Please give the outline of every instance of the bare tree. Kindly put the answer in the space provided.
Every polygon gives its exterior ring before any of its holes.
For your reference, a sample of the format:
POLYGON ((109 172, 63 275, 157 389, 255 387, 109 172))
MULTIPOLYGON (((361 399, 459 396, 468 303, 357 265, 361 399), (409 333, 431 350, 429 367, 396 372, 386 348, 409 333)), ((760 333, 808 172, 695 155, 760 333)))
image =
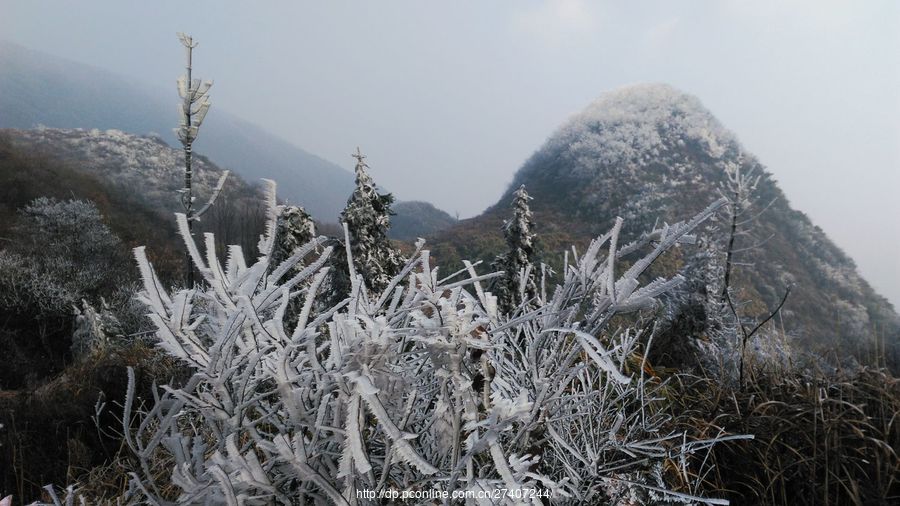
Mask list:
POLYGON ((748 230, 742 229, 741 225, 745 225, 754 219, 745 219, 750 212, 755 197, 754 192, 761 176, 754 174, 753 167, 744 172, 740 159, 737 163, 730 163, 725 167, 726 181, 718 187, 720 194, 728 200, 728 209, 730 225, 727 245, 724 278, 721 295, 721 300, 725 302, 731 282, 731 276, 734 264, 735 244, 737 236, 748 234, 748 230))
POLYGON ((756 220, 774 201, 765 206, 761 211, 754 212, 755 191, 761 176, 754 174, 754 167, 744 171, 740 158, 737 163, 730 163, 725 167, 726 180, 720 187, 720 192, 727 200, 730 223, 721 296, 721 302, 727 305, 735 320, 735 326, 741 340, 739 350, 739 386, 743 388, 745 373, 745 356, 747 344, 756 333, 782 309, 790 293, 791 287, 786 288, 785 293, 780 302, 762 321, 748 328, 739 314, 731 294, 731 278, 735 262, 735 253, 757 249, 765 240, 747 247, 735 248, 736 238, 740 235, 749 235, 749 224, 756 220))

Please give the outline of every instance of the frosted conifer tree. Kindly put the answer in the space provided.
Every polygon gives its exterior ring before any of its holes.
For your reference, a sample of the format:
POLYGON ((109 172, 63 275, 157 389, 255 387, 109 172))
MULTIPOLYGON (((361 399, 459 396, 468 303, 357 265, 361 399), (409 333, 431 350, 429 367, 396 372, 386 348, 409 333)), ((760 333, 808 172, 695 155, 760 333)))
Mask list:
POLYGON ((532 299, 537 293, 535 266, 535 242, 534 223, 528 201, 532 198, 528 194, 523 184, 516 191, 512 202, 513 217, 504 224, 503 229, 508 248, 506 252, 498 256, 492 265, 494 269, 504 271, 505 275, 497 279, 493 287, 501 312, 508 312, 523 302, 532 299))
POLYGON ((739 162, 727 164, 724 171, 727 179, 719 185, 719 192, 723 197, 728 199, 728 217, 730 224, 727 245, 725 249, 725 260, 724 277, 721 290, 721 298, 724 303, 731 285, 731 280, 734 264, 734 255, 737 251, 735 247, 735 240, 739 236, 748 234, 748 230, 742 229, 740 225, 746 225, 757 217, 747 217, 756 198, 755 191, 761 176, 754 174, 753 167, 746 171, 742 169, 742 163, 740 159, 739 162))
MULTIPOLYGON (((394 200, 392 194, 379 194, 376 185, 367 170, 366 158, 357 147, 357 152, 353 155, 357 161, 355 169, 356 177, 356 187, 340 217, 348 232, 349 242, 349 249, 352 254, 355 271, 362 276, 368 289, 377 292, 383 290, 394 276, 400 271, 405 261, 399 251, 392 246, 387 236, 390 225, 391 206, 394 200)), ((343 259, 335 262, 335 272, 332 278, 331 289, 334 298, 341 299, 349 293, 350 281, 347 263, 343 259)))
MULTIPOLYGON (((285 206, 278 218, 272 256, 272 265, 276 266, 289 259, 304 246, 316 238, 316 230, 315 223, 311 216, 302 206, 285 206)), ((295 298, 290 301, 285 311, 284 319, 285 325, 292 326, 296 324, 297 318, 302 310, 302 300, 295 298)), ((302 264, 292 267, 291 274, 298 274, 302 268, 302 264)))
MULTIPOLYGON (((183 101, 179 104, 180 126, 174 129, 175 133, 182 145, 184 153, 184 180, 183 187, 180 191, 183 209, 188 221, 189 230, 193 231, 193 223, 198 220, 214 203, 225 184, 229 171, 224 171, 215 190, 206 204, 199 210, 194 209, 192 155, 192 146, 199 134, 199 129, 206 116, 211 105, 208 95, 212 82, 192 78, 192 51, 197 45, 191 37, 182 33, 178 33, 179 40, 186 49, 186 73, 177 80, 178 93, 183 101)), ((187 280, 189 285, 193 285, 193 269, 188 255, 187 264, 187 280)))
POLYGON ((316 226, 311 216, 303 207, 295 206, 286 206, 278 219, 275 245, 273 253, 273 263, 278 264, 289 258, 300 248, 316 237, 316 226))

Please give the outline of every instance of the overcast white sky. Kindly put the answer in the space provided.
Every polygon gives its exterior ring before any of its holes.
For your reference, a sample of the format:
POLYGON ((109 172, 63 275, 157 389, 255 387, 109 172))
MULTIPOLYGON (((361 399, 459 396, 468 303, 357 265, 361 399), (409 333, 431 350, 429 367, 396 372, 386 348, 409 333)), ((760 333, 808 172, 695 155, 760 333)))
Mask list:
POLYGON ((182 54, 174 32, 189 31, 200 43, 195 59, 195 75, 214 79, 213 107, 226 109, 262 125, 309 151, 351 168, 350 152, 359 144, 368 155, 377 181, 404 199, 425 199, 468 218, 494 203, 521 163, 562 123, 605 90, 637 82, 666 82, 695 95, 770 168, 795 207, 805 212, 858 261, 864 276, 897 305, 900 299, 900 2, 772 1, 591 2, 572 0, 549 1, 257 2, 171 1, 163 2, 0 0, 0 37, 67 58, 100 66, 159 87, 170 87, 181 70, 182 54))

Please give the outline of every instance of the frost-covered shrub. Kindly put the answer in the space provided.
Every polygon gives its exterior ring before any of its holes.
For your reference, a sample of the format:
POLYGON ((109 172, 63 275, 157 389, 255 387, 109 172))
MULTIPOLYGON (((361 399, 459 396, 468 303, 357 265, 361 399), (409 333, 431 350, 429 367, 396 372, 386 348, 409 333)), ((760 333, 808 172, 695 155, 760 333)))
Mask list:
POLYGON ((82 298, 95 298, 104 293, 111 293, 122 279, 125 271, 125 258, 121 253, 121 241, 105 224, 99 211, 92 201, 84 200, 60 200, 41 196, 19 211, 20 217, 13 243, 0 253, 0 306, 16 311, 30 311, 42 315, 71 313, 72 307, 80 304, 82 298))
MULTIPOLYGON (((153 405, 134 414, 134 394, 129 394, 124 418, 126 439, 141 465, 131 476, 131 498, 158 504, 287 504, 306 503, 365 504, 382 502, 363 495, 362 491, 457 491, 538 489, 552 493, 554 501, 600 502, 619 499, 715 502, 690 497, 695 476, 690 456, 713 442, 689 442, 665 430, 667 419, 656 406, 655 380, 645 377, 639 352, 640 330, 609 327, 614 316, 654 306, 655 297, 681 282, 681 278, 655 280, 643 285, 638 278, 657 257, 723 204, 718 202, 690 221, 658 229, 625 246, 617 244, 623 220, 566 266, 556 287, 541 283, 536 309, 502 313, 483 284, 502 273, 479 274, 471 263, 453 275, 441 278, 421 240, 404 268, 378 291, 366 286, 355 269, 351 252, 326 249, 298 271, 296 264, 325 240, 312 240, 279 265, 270 263, 279 211, 271 187, 269 227, 259 243, 260 259, 248 265, 239 247, 230 247, 227 264, 220 265, 211 234, 205 236, 205 256, 192 240, 183 214, 177 223, 206 287, 169 294, 158 280, 141 247, 134 251, 146 286, 141 295, 156 326, 159 345, 194 371, 185 386, 165 385, 153 405), (311 315, 328 272, 328 255, 346 255, 352 286, 347 300, 311 315), (284 327, 284 314, 293 296, 304 301, 294 327, 284 327), (633 256, 631 266, 617 274, 619 259, 633 256), (666 473, 676 473, 680 492, 673 492, 666 473)), ((522 503, 521 495, 500 502, 522 503)))
POLYGON ((106 301, 101 298, 99 310, 85 300, 82 300, 81 308, 75 307, 75 322, 71 348, 74 356, 83 355, 93 350, 103 349, 110 346, 116 337, 121 338, 122 330, 120 322, 106 301))
POLYGON ((19 210, 19 215, 0 251, 0 347, 3 351, 4 363, 0 370, 0 389, 16 389, 61 371, 70 360, 72 351, 78 351, 92 340, 84 333, 74 336, 74 311, 81 311, 83 299, 97 308, 104 297, 118 309, 119 301, 133 296, 123 285, 133 270, 120 240, 107 226, 96 206, 89 200, 64 200, 42 197, 33 200, 19 210), (73 339, 82 341, 73 347, 73 339))

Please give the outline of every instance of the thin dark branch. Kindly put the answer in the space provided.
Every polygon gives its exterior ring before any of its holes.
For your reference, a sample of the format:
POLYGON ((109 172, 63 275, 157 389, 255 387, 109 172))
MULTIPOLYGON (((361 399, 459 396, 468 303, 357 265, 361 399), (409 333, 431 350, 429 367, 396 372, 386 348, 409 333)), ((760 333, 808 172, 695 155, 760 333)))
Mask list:
POLYGON ((791 291, 792 287, 788 286, 782 299, 775 309, 762 321, 758 324, 749 332, 743 324, 739 316, 727 289, 724 294, 729 307, 735 318, 742 335, 742 340, 740 352, 739 369, 739 382, 740 388, 743 388, 744 380, 744 363, 746 346, 752 336, 777 314, 778 314, 784 305, 791 291))
POLYGON ((761 322, 746 336, 745 340, 749 340, 758 330, 775 316, 781 309, 784 305, 791 291, 792 287, 790 285, 786 290, 784 295, 777 307, 770 313, 768 317, 761 322))

